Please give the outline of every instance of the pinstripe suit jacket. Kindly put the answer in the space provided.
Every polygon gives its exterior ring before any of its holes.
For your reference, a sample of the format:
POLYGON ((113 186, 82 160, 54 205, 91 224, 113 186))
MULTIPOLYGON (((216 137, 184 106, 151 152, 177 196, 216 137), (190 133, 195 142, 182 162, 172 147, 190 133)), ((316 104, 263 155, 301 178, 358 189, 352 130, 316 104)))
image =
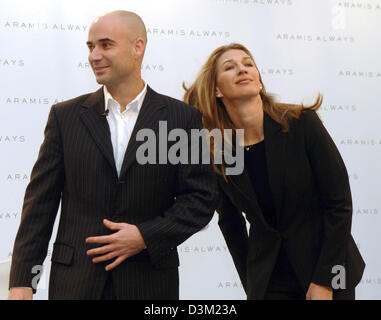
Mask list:
POLYGON ((212 167, 208 165, 137 164, 136 151, 141 142, 136 141, 137 130, 144 128, 158 130, 160 120, 167 121, 168 131, 174 128, 182 128, 188 131, 192 128, 201 128, 201 114, 195 109, 175 99, 156 93, 149 87, 129 142, 119 178, 115 166, 108 124, 104 115, 104 97, 102 88, 95 92, 55 105, 51 109, 45 131, 45 137, 31 175, 31 180, 26 190, 20 226, 15 240, 9 287, 30 286, 34 275, 31 271, 34 265, 41 265, 45 258, 58 208, 61 202, 61 211, 57 235, 53 248, 49 290, 49 299, 100 299, 108 274, 104 268, 109 262, 94 264, 85 251, 98 245, 84 243, 87 237, 107 234, 111 232, 104 227, 102 220, 107 218, 115 222, 125 222, 137 225, 148 248, 128 259, 111 271, 116 296, 121 299, 178 299, 178 260, 177 246, 208 223, 212 217, 217 199, 217 187, 212 167))

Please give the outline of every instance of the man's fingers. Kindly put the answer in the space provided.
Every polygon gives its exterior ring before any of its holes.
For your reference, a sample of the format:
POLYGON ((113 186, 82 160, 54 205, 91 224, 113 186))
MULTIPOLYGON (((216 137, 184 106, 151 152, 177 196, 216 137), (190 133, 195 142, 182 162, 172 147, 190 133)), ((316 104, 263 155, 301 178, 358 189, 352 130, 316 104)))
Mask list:
POLYGON ((115 249, 115 246, 113 245, 104 245, 104 246, 97 248, 91 249, 87 251, 87 255, 94 255, 103 254, 111 251, 115 249))
POLYGON ((116 223, 106 219, 104 219, 103 222, 106 227, 111 230, 116 231, 121 230, 124 224, 125 223, 116 223))
MULTIPOLYGON (((113 236, 115 233, 114 234, 102 236, 98 236, 90 237, 86 238, 86 243, 109 243, 113 242, 114 238, 113 236)), ((109 229, 114 231, 118 231, 121 230, 126 223, 117 223, 104 219, 103 222, 105 226, 109 229)))
POLYGON ((108 235, 104 236, 100 236, 90 237, 86 238, 86 243, 111 243, 113 239, 113 235, 108 235))
POLYGON ((123 262, 124 260, 128 258, 129 255, 127 254, 123 255, 122 255, 117 258, 114 262, 106 266, 106 271, 109 271, 113 269, 123 262))
POLYGON ((92 259, 93 263, 97 263, 106 261, 114 258, 120 255, 122 253, 119 251, 113 251, 98 257, 96 257, 92 259))

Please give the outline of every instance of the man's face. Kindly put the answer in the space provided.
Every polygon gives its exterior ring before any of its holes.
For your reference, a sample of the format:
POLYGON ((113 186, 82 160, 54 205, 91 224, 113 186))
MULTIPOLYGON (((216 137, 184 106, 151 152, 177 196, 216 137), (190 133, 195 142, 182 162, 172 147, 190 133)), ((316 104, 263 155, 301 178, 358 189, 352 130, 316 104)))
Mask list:
POLYGON ((139 66, 136 59, 134 59, 132 42, 130 40, 132 36, 129 33, 126 26, 119 17, 111 16, 104 16, 95 21, 90 27, 87 44, 89 49, 89 55, 88 59, 98 83, 111 87, 119 84, 125 81, 136 71, 139 66))

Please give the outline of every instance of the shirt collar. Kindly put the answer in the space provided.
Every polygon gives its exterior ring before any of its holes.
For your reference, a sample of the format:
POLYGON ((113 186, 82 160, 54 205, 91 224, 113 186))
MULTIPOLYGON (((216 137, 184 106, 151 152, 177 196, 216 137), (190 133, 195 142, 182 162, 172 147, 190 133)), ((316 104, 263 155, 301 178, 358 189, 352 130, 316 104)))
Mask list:
MULTIPOLYGON (((140 93, 127 105, 126 110, 130 110, 134 111, 139 112, 143 103, 147 90, 147 84, 148 83, 144 82, 144 87, 140 93)), ((119 103, 115 100, 107 89, 106 86, 103 86, 105 103, 105 110, 110 109, 114 112, 114 108, 118 110, 120 113, 120 107, 119 103)))

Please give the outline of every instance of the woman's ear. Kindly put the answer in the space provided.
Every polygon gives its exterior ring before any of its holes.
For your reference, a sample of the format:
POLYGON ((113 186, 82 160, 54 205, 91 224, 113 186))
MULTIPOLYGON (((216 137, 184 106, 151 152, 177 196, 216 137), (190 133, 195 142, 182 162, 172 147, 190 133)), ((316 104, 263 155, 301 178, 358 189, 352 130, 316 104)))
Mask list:
POLYGON ((217 86, 216 89, 216 97, 219 98, 223 98, 223 96, 221 92, 217 86))

